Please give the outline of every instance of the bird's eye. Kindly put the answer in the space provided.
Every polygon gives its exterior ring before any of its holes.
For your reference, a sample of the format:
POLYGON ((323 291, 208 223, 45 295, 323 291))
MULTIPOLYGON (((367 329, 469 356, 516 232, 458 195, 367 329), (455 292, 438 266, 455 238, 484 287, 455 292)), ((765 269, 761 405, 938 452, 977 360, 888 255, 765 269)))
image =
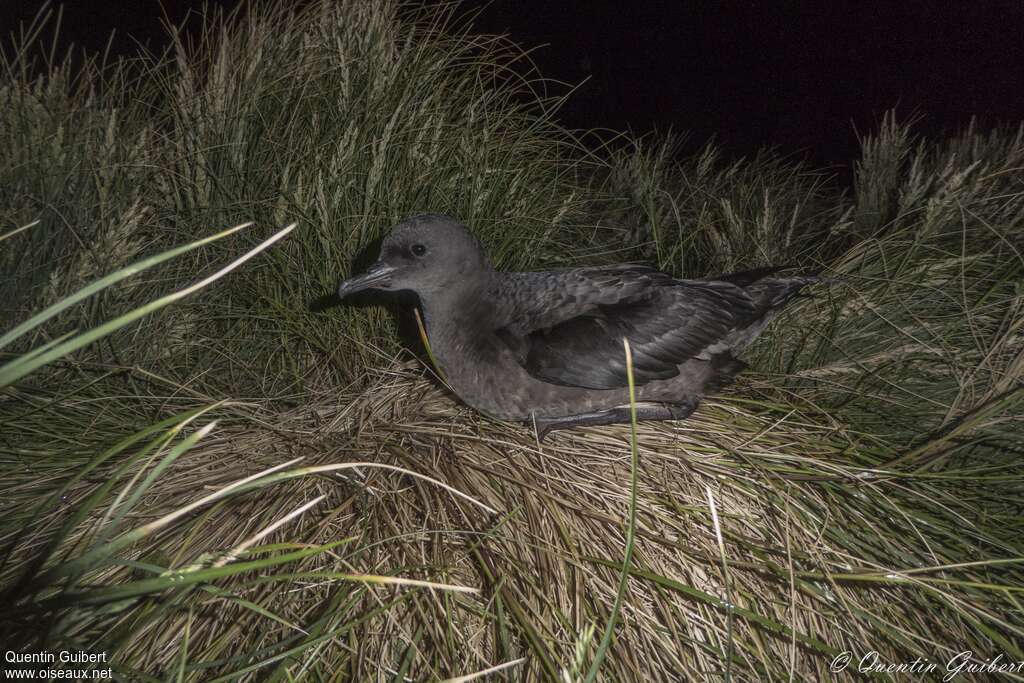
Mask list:
POLYGON ((414 244, 411 248, 411 252, 414 256, 421 257, 425 255, 427 251, 427 247, 422 244, 414 244))

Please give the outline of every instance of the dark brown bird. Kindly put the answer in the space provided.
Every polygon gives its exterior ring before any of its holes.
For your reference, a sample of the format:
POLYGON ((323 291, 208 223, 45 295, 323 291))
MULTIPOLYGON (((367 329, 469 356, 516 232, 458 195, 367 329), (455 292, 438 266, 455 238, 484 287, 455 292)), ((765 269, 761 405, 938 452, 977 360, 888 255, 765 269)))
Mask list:
POLYGON ((341 282, 336 291, 341 298, 365 289, 410 290, 419 296, 432 353, 451 388, 470 406, 496 419, 533 422, 541 439, 550 430, 583 425, 624 423, 630 420, 623 338, 630 340, 640 420, 682 419, 692 413, 702 396, 732 380, 745 365, 735 357, 804 286, 821 280, 817 276, 767 277, 779 269, 767 268, 710 279, 677 279, 649 267, 632 264, 586 267, 540 272, 510 273, 495 271, 475 236, 454 218, 438 215, 417 215, 392 228, 382 244, 378 261, 363 274, 341 282))

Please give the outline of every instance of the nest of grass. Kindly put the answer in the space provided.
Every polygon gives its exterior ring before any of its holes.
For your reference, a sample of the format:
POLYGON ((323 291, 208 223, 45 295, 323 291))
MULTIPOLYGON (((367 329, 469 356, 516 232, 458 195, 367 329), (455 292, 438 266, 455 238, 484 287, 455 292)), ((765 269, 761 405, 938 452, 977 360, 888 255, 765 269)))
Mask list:
MULTIPOLYGON (((132 526, 145 526, 211 492, 289 461, 304 474, 217 503, 140 540, 121 561, 89 576, 85 586, 130 584, 173 568, 207 567, 254 556, 247 550, 225 554, 257 536, 262 554, 278 548, 330 548, 265 575, 254 569, 234 575, 224 589, 178 590, 89 612, 88 602, 55 624, 63 640, 89 644, 121 634, 111 655, 125 673, 172 671, 179 665, 186 642, 189 661, 209 663, 191 672, 206 680, 277 670, 320 677, 442 679, 507 663, 515 680, 574 679, 586 671, 616 601, 632 495, 629 426, 557 432, 540 445, 527 427, 486 422, 460 406, 414 362, 395 361, 358 392, 312 397, 308 405, 286 412, 227 405, 217 409, 234 416, 163 471, 131 515, 132 526)), ((710 400, 687 422, 639 424, 635 535, 624 600, 601 680, 688 679, 728 671, 740 681, 793 672, 801 678, 826 678, 833 658, 869 644, 883 662, 911 661, 925 650, 936 660, 988 645, 982 624, 1008 609, 1012 594, 989 585, 989 562, 961 562, 973 544, 1000 540, 964 520, 962 481, 879 472, 860 435, 811 415, 753 410, 742 400, 710 400)), ((29 558, 61 519, 54 513, 12 542, 11 558, 29 558)), ((65 493, 66 506, 85 500, 116 472, 112 465, 65 493)), ((64 542, 72 549, 109 521, 111 510, 100 507, 64 542)), ((141 468, 119 472, 123 482, 146 473, 141 468)), ((25 570, 17 560, 6 567, 7 577, 25 570)))

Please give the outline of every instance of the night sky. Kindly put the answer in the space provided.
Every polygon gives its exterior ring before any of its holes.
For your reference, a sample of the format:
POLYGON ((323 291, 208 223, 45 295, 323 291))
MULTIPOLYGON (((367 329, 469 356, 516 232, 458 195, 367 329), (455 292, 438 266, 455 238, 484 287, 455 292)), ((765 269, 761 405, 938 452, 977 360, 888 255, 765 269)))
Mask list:
MULTIPOLYGON (((975 114, 986 124, 1024 121, 1024 1, 950 2, 938 0, 903 0, 888 2, 717 2, 690 0, 671 2, 493 0, 489 3, 467 0, 465 9, 482 8, 475 25, 485 32, 507 32, 524 47, 545 45, 532 54, 544 76, 575 84, 589 77, 560 113, 563 124, 575 128, 690 131, 694 147, 712 137, 731 155, 747 155, 766 145, 804 155, 818 165, 848 165, 857 154, 856 130, 871 131, 887 108, 896 107, 901 116, 923 115, 919 130, 932 136, 962 127, 975 114)), ((179 23, 200 0, 79 0, 65 4, 65 36, 90 49, 101 50, 111 30, 117 28, 116 52, 124 54, 134 51, 136 41, 161 46, 161 14, 179 23)), ((0 29, 5 35, 42 3, 25 0, 0 0, 0 29)), ((237 0, 223 0, 217 4, 234 5, 237 0)))

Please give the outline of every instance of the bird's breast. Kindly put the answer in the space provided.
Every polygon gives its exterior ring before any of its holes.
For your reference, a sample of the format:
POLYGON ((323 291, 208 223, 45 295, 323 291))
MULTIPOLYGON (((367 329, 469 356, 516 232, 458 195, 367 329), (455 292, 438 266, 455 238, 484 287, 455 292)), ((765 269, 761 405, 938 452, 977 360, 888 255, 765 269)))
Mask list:
POLYGON ((486 414, 503 419, 522 419, 529 411, 528 407, 533 393, 528 389, 537 382, 517 361, 514 354, 496 335, 479 331, 475 334, 440 334, 430 340, 432 351, 448 384, 461 399, 472 407, 486 414))

